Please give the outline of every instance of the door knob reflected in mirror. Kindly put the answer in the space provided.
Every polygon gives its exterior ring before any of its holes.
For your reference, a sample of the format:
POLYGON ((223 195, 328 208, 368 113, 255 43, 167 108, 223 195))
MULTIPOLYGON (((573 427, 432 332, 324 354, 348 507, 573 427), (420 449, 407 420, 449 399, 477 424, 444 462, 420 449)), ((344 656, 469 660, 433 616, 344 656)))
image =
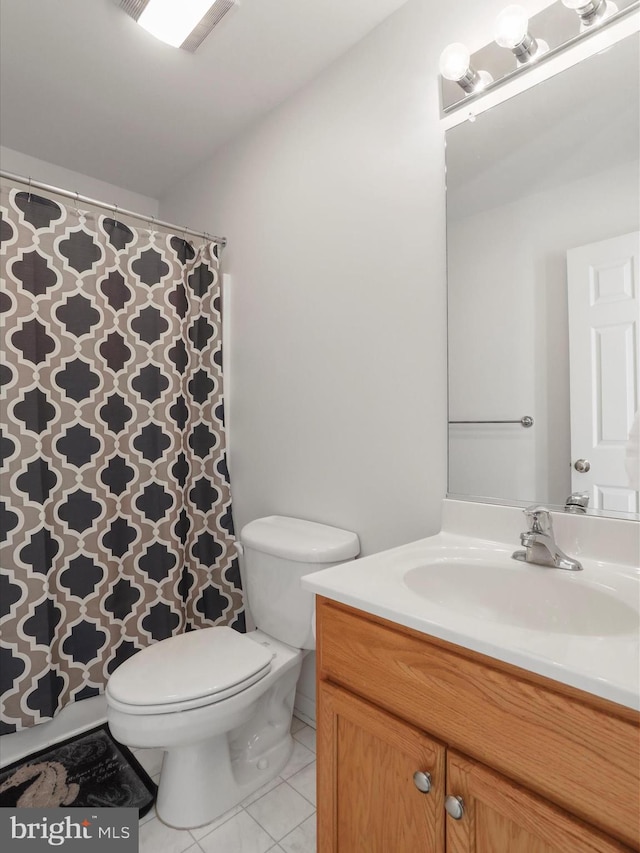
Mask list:
POLYGON ((585 459, 578 459, 574 464, 574 469, 580 473, 586 473, 590 470, 591 466, 589 461, 585 459))

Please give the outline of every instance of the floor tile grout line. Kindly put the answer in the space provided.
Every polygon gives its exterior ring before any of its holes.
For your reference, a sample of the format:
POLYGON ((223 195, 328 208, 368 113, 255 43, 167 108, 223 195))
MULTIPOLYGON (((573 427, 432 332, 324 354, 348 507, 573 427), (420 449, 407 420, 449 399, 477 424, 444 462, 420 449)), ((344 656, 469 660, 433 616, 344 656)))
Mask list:
POLYGON ((312 814, 303 819, 299 824, 291 829, 284 837, 275 843, 279 844, 287 838, 307 821, 316 816, 316 810, 312 814))
MULTIPOLYGON (((194 837, 194 840, 198 843, 220 827, 227 823, 235 817, 237 817, 240 813, 241 811, 245 811, 249 817, 250 817, 255 820, 251 814, 247 811, 248 806, 252 805, 257 802, 269 793, 270 793, 270 791, 266 791, 261 797, 259 797, 246 805, 242 802, 236 805, 238 806, 233 806, 229 811, 237 807, 239 807, 239 811, 234 813, 235 814, 231 814, 220 823, 217 824, 215 828, 211 829, 210 832, 206 833, 205 835, 198 839, 195 839, 192 832, 189 830, 192 835, 192 837, 194 837)), ((280 780, 277 784, 273 786, 272 790, 276 787, 277 787, 285 781, 285 780, 278 776, 279 777, 274 777, 280 780)), ((216 818, 213 820, 218 820, 221 818, 216 818)), ((247 796, 251 796, 253 795, 249 795, 247 796)), ((267 784, 269 783, 264 783, 267 784)), ((276 844, 278 843, 277 841, 276 844)))
MULTIPOLYGON (((282 784, 286 784, 290 789, 300 796, 316 810, 316 805, 310 799, 290 785, 287 780, 281 778, 281 781, 269 791, 268 791, 259 798, 246 805, 240 805, 240 811, 245 811, 249 817, 256 821, 256 822, 272 839, 273 837, 259 821, 248 811, 248 807, 253 805, 258 802, 262 797, 266 796, 282 784)), ((187 830, 190 834, 194 842, 199 844, 200 841, 237 816, 241 812, 237 812, 230 815, 207 834, 198 839, 196 839, 191 830, 187 830)), ((302 770, 306 769, 312 762, 311 762, 300 769, 302 770)), ((280 842, 274 839, 276 846, 280 842)), ((305 818, 299 823, 302 823, 309 818, 305 818)), ((299 824, 291 830, 291 832, 301 824, 299 824)))
MULTIPOLYGON (((218 823, 212 830, 199 838, 195 838, 191 832, 191 836, 198 845, 204 838, 208 838, 212 833, 219 829, 231 820, 232 820, 236 817, 242 812, 247 811, 243 805, 237 804, 241 806, 240 807, 240 811, 235 812, 231 815, 223 820, 222 823, 218 823)), ((202 827, 193 827, 196 829, 202 829, 202 827)), ((236 807, 232 806, 229 810, 230 811, 236 807)), ((220 820, 220 818, 214 818, 214 820, 220 820)), ((249 814, 249 812, 246 813, 249 814)), ((222 815, 219 816, 222 817, 222 815)), ((251 817, 251 815, 248 816, 251 817)), ((213 823, 213 821, 210 822, 213 823)))
MULTIPOLYGON (((305 767, 313 761, 318 760, 315 752, 299 742, 297 742, 303 749, 311 755, 311 758, 304 764, 299 767, 295 772, 290 774, 290 776, 294 775, 305 767)), ((283 773, 287 768, 286 766, 283 770, 283 773)), ((282 772, 280 775, 282 776, 282 772)))
MULTIPOLYGON (((314 810, 317 809, 316 803, 312 801, 304 794, 296 789, 293 785, 290 785, 288 780, 284 780, 286 785, 289 783, 289 787, 305 799, 309 804, 313 806, 314 810)), ((301 768, 304 769, 306 768, 301 768)))
MULTIPOLYGON (((234 813, 236 814, 231 814, 220 823, 213 829, 208 833, 207 833, 199 839, 196 839, 191 830, 188 830, 195 842, 199 844, 199 841, 206 837, 217 829, 221 826, 225 825, 228 821, 234 818, 239 812, 234 813)), ((240 806, 241 810, 244 810, 244 806, 240 806)), ((203 827, 196 827, 193 829, 198 829, 203 827)), ((213 820, 220 820, 217 818, 213 820)), ((213 821, 210 822, 213 823, 213 821)))
POLYGON ((292 734, 292 739, 304 746, 311 751, 315 753, 315 748, 307 745, 304 741, 299 738, 298 735, 301 734, 302 730, 301 730, 292 734))
POLYGON ((257 823, 260 827, 269 837, 273 839, 275 844, 279 844, 279 840, 273 838, 271 834, 256 817, 247 811, 248 816, 257 823))
MULTIPOLYGON (((295 793, 302 797, 308 803, 312 806, 314 810, 312 814, 308 815, 304 818, 296 825, 289 830, 281 839, 275 841, 275 845, 279 845, 281 841, 301 826, 305 821, 309 819, 315 815, 317 810, 315 805, 309 800, 293 788, 294 787, 288 784, 287 780, 283 780, 283 784, 285 784, 295 793)), ((247 812, 266 833, 272 838, 274 837, 268 831, 260 822, 259 820, 248 812, 247 812)))
MULTIPOLYGON (((198 840, 194 839, 198 845, 200 841, 207 837, 234 818, 238 817, 241 812, 245 812, 249 818, 255 822, 269 837, 274 842, 274 846, 278 845, 279 841, 275 839, 257 819, 247 811, 247 807, 243 806, 240 806, 240 811, 231 816, 216 827, 204 836, 198 840)), ((269 847, 267 853, 273 848, 274 847, 269 847)), ((248 805, 254 805, 252 803, 248 805)))
POLYGON ((279 844, 298 828, 307 820, 314 816, 316 813, 314 808, 314 812, 302 819, 298 824, 294 826, 290 829, 279 839, 273 839, 272 835, 266 829, 257 819, 251 815, 249 815, 260 827, 268 836, 274 840, 275 845, 279 844))
MULTIPOLYGON (((307 803, 313 807, 314 811, 309 815, 302 819, 298 824, 294 826, 280 839, 275 839, 261 823, 242 806, 240 810, 245 811, 250 818, 255 821, 274 843, 268 850, 267 853, 282 844, 281 842, 308 820, 316 816, 317 811, 315 805, 303 795, 298 792, 284 780, 281 784, 287 784, 291 790, 303 797, 307 803)), ((182 853, 187 853, 195 848, 198 853, 205 853, 200 844, 201 839, 208 837, 209 833, 200 839, 195 839, 189 830, 187 830, 191 836, 191 840, 188 846, 183 849, 182 853)), ((214 832, 221 827, 240 814, 238 811, 236 814, 232 815, 216 827, 210 832, 214 832)), ((155 816, 150 820, 156 820, 160 823, 163 823, 155 816)))

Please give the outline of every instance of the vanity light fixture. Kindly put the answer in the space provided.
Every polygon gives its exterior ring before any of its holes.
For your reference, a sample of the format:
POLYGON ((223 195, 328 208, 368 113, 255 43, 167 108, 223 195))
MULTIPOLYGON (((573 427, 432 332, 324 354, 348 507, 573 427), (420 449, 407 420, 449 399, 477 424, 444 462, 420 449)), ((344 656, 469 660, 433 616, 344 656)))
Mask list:
POLYGON ((116 0, 124 11, 146 30, 160 40, 172 46, 181 48, 190 52, 194 52, 234 4, 236 0, 161 0, 116 0))
POLYGON ((443 78, 457 83, 467 94, 479 91, 486 85, 492 81, 491 75, 484 71, 477 71, 470 64, 470 53, 463 43, 452 43, 445 48, 440 57, 439 68, 443 78))
POLYGON ((495 23, 495 40, 477 50, 470 55, 465 46, 458 43, 449 45, 440 57, 440 81, 442 114, 446 115, 463 108, 468 112, 469 104, 487 92, 511 81, 518 75, 525 73, 538 63, 543 63, 580 42, 638 12, 640 8, 640 0, 550 0, 549 5, 530 16, 522 5, 512 4, 503 9, 495 23))
POLYGON ((495 25, 495 40, 498 45, 509 49, 513 52, 518 63, 523 64, 528 62, 548 50, 548 45, 544 41, 536 39, 529 31, 529 17, 526 11, 522 6, 514 4, 506 7, 497 17, 495 25))

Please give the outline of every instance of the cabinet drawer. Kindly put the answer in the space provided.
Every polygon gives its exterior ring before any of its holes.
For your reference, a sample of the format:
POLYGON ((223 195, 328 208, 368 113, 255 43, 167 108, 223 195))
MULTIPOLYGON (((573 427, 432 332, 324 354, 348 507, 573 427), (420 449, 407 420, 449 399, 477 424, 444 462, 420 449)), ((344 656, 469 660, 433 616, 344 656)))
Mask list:
POLYGON ((318 677, 339 684, 489 766, 637 849, 640 843, 640 730, 622 709, 620 717, 589 705, 586 693, 584 702, 553 689, 553 682, 540 683, 542 679, 527 680, 518 668, 496 667, 466 656, 463 648, 432 641, 420 634, 379 620, 373 621, 360 612, 318 598, 318 677))

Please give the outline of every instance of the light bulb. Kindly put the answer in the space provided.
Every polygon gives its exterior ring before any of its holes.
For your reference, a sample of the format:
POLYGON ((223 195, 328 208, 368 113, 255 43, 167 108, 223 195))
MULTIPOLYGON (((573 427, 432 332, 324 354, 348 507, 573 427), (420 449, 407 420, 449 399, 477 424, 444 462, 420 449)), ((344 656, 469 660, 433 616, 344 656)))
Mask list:
POLYGON ((584 28, 599 22, 605 18, 618 11, 617 6, 609 0, 562 0, 563 5, 572 10, 576 11, 584 28))
POLYGON ((516 5, 510 5, 503 10, 497 17, 495 27, 495 41, 502 47, 513 49, 522 43, 527 36, 529 19, 526 11, 522 6, 516 5))
POLYGON ((464 44, 460 43, 452 43, 445 48, 441 55, 439 66, 441 75, 446 79, 457 82, 463 78, 469 70, 470 64, 470 53, 464 44))

